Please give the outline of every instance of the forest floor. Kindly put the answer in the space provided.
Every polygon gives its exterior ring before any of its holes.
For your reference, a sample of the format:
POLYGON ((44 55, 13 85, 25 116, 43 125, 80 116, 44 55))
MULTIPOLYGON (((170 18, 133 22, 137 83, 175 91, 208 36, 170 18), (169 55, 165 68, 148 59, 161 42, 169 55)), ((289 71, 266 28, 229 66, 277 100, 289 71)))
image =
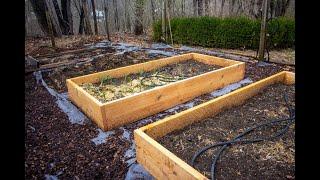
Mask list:
MULTIPOLYGON (((25 42, 25 54, 31 56, 39 61, 44 81, 52 90, 57 92, 59 96, 53 96, 51 91, 38 81, 35 75, 30 73, 25 75, 25 146, 26 150, 25 157, 25 165, 26 179, 40 179, 54 177, 65 179, 99 179, 103 178, 116 179, 123 179, 126 175, 130 165, 135 162, 135 153, 133 139, 133 130, 147 124, 192 107, 197 104, 205 102, 213 98, 208 94, 200 96, 194 100, 141 120, 113 130, 104 134, 96 125, 86 118, 83 123, 71 123, 70 118, 61 108, 61 104, 57 103, 66 92, 65 80, 68 78, 148 61, 187 52, 180 50, 178 45, 171 47, 156 47, 148 37, 144 36, 135 37, 129 34, 116 34, 110 38, 113 44, 108 43, 105 36, 83 36, 65 37, 57 40, 57 50, 50 49, 50 40, 42 38, 27 38, 25 42)), ((245 77, 254 82, 283 70, 295 71, 294 65, 285 65, 276 63, 259 63, 252 58, 246 61, 246 72, 245 77)), ((294 50, 271 51, 271 60, 275 62, 290 62, 294 64, 294 50)), ((229 50, 195 47, 203 50, 218 51, 222 53, 242 54, 246 57, 254 55, 254 51, 229 50)))

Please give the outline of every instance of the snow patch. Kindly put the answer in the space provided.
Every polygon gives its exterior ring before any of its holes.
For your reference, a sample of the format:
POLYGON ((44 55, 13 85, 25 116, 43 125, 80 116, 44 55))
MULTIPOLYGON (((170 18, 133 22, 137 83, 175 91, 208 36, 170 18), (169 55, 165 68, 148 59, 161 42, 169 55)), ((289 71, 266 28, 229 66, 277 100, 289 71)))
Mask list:
POLYGON ((223 88, 210 93, 211 96, 216 97, 221 96, 230 92, 241 87, 242 85, 249 84, 253 82, 250 78, 245 78, 247 79, 244 79, 240 81, 229 85, 223 88))
POLYGON ((136 163, 135 163, 131 165, 126 175, 125 180, 134 180, 138 179, 149 180, 154 180, 154 179, 151 174, 148 173, 140 164, 136 163))
POLYGON ((168 48, 172 49, 173 47, 167 44, 163 43, 154 43, 151 45, 151 49, 168 49, 168 48))
POLYGON ((63 112, 67 114, 69 121, 73 124, 78 124, 82 125, 85 121, 87 118, 82 112, 77 109, 77 107, 72 104, 68 99, 68 94, 66 93, 62 93, 60 94, 58 93, 53 89, 49 87, 48 86, 43 79, 41 71, 34 72, 34 74, 36 78, 37 83, 41 83, 47 90, 50 94, 56 98, 56 102, 58 106, 63 112))
POLYGON ((159 50, 148 50, 147 52, 148 56, 154 57, 153 56, 161 55, 168 56, 168 57, 176 55, 176 53, 172 52, 165 51, 159 50))
POLYGON ((100 129, 98 129, 99 133, 97 137, 90 140, 96 144, 94 145, 99 145, 104 143, 106 142, 106 138, 116 133, 113 131, 109 131, 105 132, 100 129))

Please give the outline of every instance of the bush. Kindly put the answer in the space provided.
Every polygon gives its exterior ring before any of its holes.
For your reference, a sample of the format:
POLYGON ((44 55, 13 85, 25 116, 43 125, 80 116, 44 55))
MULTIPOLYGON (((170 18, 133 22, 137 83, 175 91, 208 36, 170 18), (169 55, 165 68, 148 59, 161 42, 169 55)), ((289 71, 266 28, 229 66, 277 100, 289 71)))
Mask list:
MULTIPOLYGON (((259 45, 260 27, 260 21, 251 19, 244 17, 229 18, 201 17, 195 17, 191 18, 175 18, 171 20, 171 25, 174 43, 189 45, 197 45, 206 47, 225 48, 242 48, 257 49, 259 45)), ((286 48, 293 47, 295 42, 295 20, 281 17, 272 20, 268 22, 268 29, 269 39, 268 44, 270 48, 286 48)), ((161 21, 158 21, 153 24, 153 39, 156 41, 162 41, 161 38, 162 34, 161 21)), ((168 35, 167 43, 171 43, 170 35, 168 35)), ((168 28, 166 32, 170 32, 168 28)))

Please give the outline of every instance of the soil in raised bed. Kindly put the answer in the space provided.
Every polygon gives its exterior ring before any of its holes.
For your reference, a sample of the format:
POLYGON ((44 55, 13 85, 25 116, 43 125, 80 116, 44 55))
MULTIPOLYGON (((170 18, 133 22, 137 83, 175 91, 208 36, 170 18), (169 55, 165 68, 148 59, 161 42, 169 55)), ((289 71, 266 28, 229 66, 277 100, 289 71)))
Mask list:
MULTIPOLYGON (((276 84, 268 87, 255 96, 246 101, 245 104, 230 109, 222 112, 213 117, 188 126, 180 130, 171 133, 159 139, 159 143, 189 164, 191 164, 191 160, 195 152, 206 146, 220 142, 231 140, 246 129, 255 125, 270 121, 274 119, 287 118, 289 115, 283 96, 286 92, 290 104, 294 106, 295 96, 295 90, 293 85, 289 86, 281 84, 276 84)), ((217 163, 215 175, 217 179, 294 179, 295 169, 295 146, 294 141, 295 137, 294 124, 284 136, 278 138, 271 141, 265 141, 253 144, 239 145, 235 145, 228 148, 224 151, 217 163)), ((195 168, 209 178, 211 177, 210 172, 212 159, 219 148, 206 152, 197 159, 195 168)), ((271 128, 263 129, 245 137, 249 139, 264 136, 272 136, 284 126, 278 125, 271 128)))
POLYGON ((211 71, 221 68, 220 66, 214 65, 205 64, 194 60, 187 60, 182 62, 171 64, 165 66, 149 72, 141 72, 133 74, 128 75, 124 77, 118 78, 112 78, 107 76, 103 78, 97 83, 86 83, 81 85, 87 92, 95 97, 103 103, 141 92, 150 89, 160 86, 166 85, 170 83, 185 79, 211 71))

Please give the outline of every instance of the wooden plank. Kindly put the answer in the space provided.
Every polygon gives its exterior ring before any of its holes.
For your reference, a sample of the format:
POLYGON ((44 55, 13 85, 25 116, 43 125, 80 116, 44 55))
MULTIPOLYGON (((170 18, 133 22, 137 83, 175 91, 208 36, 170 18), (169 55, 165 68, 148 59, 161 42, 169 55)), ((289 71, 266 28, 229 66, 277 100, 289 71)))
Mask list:
POLYGON ((100 72, 87 75, 73 78, 71 80, 77 84, 81 84, 90 82, 93 83, 99 82, 102 77, 109 76, 114 78, 121 77, 128 75, 128 74, 137 73, 141 71, 149 71, 165 66, 165 65, 174 63, 189 59, 192 59, 192 54, 182 54, 184 55, 180 55, 172 57, 160 59, 138 64, 136 64, 115 69, 100 72))
POLYGON ((180 129, 193 123, 209 117, 215 115, 225 109, 234 106, 242 104, 246 100, 251 97, 255 95, 262 89, 272 84, 279 82, 284 82, 286 72, 281 72, 257 82, 251 84, 227 94, 214 99, 200 105, 169 117, 155 123, 150 124, 146 126, 145 132, 153 138, 159 138, 177 129, 180 129))
POLYGON ((152 175, 158 179, 181 179, 182 176, 185 180, 196 179, 207 179, 207 178, 189 165, 172 153, 151 138, 139 129, 134 131, 134 137, 136 144, 137 159, 138 163, 143 164, 147 171, 149 171, 152 175), (159 164, 165 164, 165 166, 159 166, 159 164))
POLYGON ((284 71, 234 91, 228 94, 219 97, 197 106, 161 120, 145 126, 134 131, 134 136, 137 149, 137 161, 145 167, 152 175, 158 179, 207 179, 203 176, 200 176, 198 171, 190 166, 158 143, 156 139, 160 138, 173 131, 181 129, 195 122, 203 120, 231 107, 243 104, 246 100, 259 93, 263 89, 272 84, 279 83, 282 83, 290 85, 295 84, 294 73, 284 71))
POLYGON ((208 93, 240 80, 244 77, 245 66, 244 63, 239 63, 228 67, 203 74, 160 87, 157 87, 137 94, 132 96, 128 96, 114 101, 109 102, 103 105, 103 108, 106 114, 105 125, 110 128, 119 126, 138 120, 165 110, 167 109, 188 101, 200 95, 208 93))
POLYGON ((69 96, 71 101, 75 104, 82 109, 82 111, 96 123, 101 129, 105 129, 103 122, 103 114, 101 110, 102 104, 97 100, 76 84, 69 79, 66 82, 67 87, 69 96))
MULTIPOLYGON (((100 123, 99 127, 104 127, 103 130, 107 130, 135 121, 167 109, 174 106, 185 102, 203 94, 208 93, 225 86, 243 79, 245 72, 245 63, 236 61, 196 54, 197 53, 191 53, 173 57, 165 58, 148 62, 124 67, 97 73, 69 79, 68 81, 73 82, 74 86, 77 87, 77 91, 81 91, 81 95, 88 97, 79 100, 74 100, 81 109, 87 114, 96 119, 93 120, 100 123), (184 61, 189 59, 193 59, 208 64, 217 64, 221 66, 228 66, 217 70, 216 70, 166 85, 148 90, 112 101, 98 104, 102 112, 98 113, 92 113, 91 110, 86 107, 89 100, 99 101, 79 86, 84 83, 92 83, 100 81, 101 78, 107 75, 114 77, 122 77, 129 74, 141 71, 149 71, 173 63, 184 61), (80 107, 79 103, 83 103, 80 107)), ((70 96, 70 97, 80 99, 79 96, 70 96)))

